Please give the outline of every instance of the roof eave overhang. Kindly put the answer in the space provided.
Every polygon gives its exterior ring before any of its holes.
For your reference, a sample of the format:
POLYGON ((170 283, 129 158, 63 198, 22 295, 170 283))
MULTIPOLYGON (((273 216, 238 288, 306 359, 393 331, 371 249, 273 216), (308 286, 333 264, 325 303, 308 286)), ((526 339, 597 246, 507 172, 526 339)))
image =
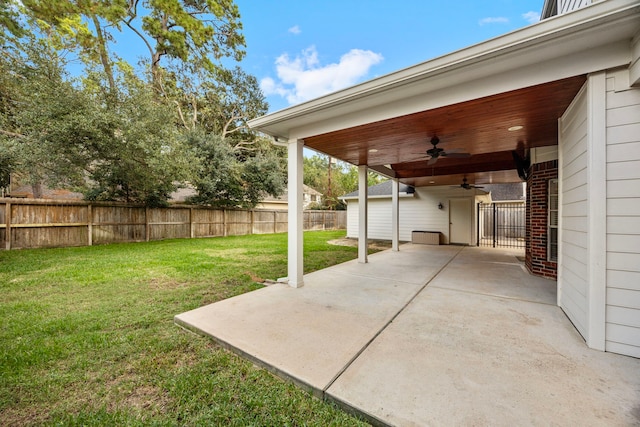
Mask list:
MULTIPOLYGON (((383 106, 405 95, 404 87, 409 87, 412 94, 427 93, 459 85, 461 78, 468 79, 471 74, 475 79, 537 65, 544 61, 563 57, 570 53, 590 52, 594 47, 621 41, 631 41, 637 31, 640 20, 640 4, 635 0, 606 0, 564 15, 554 17, 502 36, 363 83, 322 97, 248 121, 250 127, 282 140, 305 137, 294 132, 311 124, 336 118, 345 113, 343 108, 356 109, 369 109, 383 106)), ((630 63, 630 56, 623 53, 606 58, 594 58, 592 69, 583 69, 585 73, 630 63)))

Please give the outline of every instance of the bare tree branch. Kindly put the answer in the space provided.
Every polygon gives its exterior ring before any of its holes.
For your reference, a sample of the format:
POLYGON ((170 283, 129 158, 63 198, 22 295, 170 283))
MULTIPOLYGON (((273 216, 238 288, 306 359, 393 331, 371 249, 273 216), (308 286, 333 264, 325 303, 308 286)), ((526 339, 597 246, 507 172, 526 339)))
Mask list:
POLYGON ((256 151, 256 148, 247 147, 256 143, 253 141, 240 141, 233 147, 233 151, 245 150, 246 151, 256 151))
POLYGON ((229 134, 238 131, 239 129, 246 128, 246 126, 243 126, 237 127, 231 130, 229 130, 229 128, 235 121, 240 119, 244 117, 241 115, 239 116, 232 116, 225 124, 222 130, 222 134, 223 138, 227 136, 229 134))
POLYGON ((193 111, 192 122, 192 126, 194 129, 197 123, 197 112, 198 114, 197 102, 195 94, 193 94, 192 97, 192 105, 193 111))
POLYGON ((178 113, 181 121, 183 125, 186 129, 190 129, 189 128, 184 117, 180 103, 176 100, 173 101, 173 102, 177 107, 178 113))
POLYGON ((142 39, 150 53, 150 54, 153 59, 154 52, 153 48, 151 45, 142 33, 134 27, 131 23, 135 17, 135 15, 134 15, 128 20, 124 21, 125 25, 129 28, 142 39))

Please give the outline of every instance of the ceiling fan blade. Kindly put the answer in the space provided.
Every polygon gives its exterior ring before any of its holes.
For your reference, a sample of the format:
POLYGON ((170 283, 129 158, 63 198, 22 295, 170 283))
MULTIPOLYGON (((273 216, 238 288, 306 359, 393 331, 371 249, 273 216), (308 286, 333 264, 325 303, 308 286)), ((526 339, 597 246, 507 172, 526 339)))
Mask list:
POLYGON ((437 157, 432 157, 427 163, 427 165, 432 165, 436 163, 438 159, 437 157))

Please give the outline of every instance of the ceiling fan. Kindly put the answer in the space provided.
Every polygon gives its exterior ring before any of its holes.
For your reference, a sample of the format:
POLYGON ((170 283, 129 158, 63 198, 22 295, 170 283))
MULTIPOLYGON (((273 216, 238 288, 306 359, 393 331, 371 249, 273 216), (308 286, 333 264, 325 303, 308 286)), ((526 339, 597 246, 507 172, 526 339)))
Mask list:
POLYGON ((457 150, 451 150, 447 152, 443 149, 437 146, 440 141, 437 136, 433 136, 430 141, 433 146, 434 147, 426 151, 426 153, 430 158, 427 163, 427 165, 431 165, 435 164, 440 157, 457 158, 467 158, 472 155, 469 153, 458 152, 457 150))
POLYGON ((479 189, 484 188, 483 186, 479 186, 473 185, 468 183, 467 180, 466 175, 463 179, 463 183, 459 185, 455 185, 450 187, 453 188, 461 188, 467 190, 475 189, 479 189))

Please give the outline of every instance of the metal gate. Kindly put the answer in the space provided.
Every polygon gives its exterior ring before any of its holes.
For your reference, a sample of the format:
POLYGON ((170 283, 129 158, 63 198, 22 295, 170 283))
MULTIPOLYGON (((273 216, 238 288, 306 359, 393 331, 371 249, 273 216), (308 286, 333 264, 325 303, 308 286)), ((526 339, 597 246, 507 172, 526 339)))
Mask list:
POLYGON ((477 246, 494 247, 525 248, 526 227, 525 223, 526 211, 525 203, 499 203, 483 204, 478 204, 477 221, 477 246))

